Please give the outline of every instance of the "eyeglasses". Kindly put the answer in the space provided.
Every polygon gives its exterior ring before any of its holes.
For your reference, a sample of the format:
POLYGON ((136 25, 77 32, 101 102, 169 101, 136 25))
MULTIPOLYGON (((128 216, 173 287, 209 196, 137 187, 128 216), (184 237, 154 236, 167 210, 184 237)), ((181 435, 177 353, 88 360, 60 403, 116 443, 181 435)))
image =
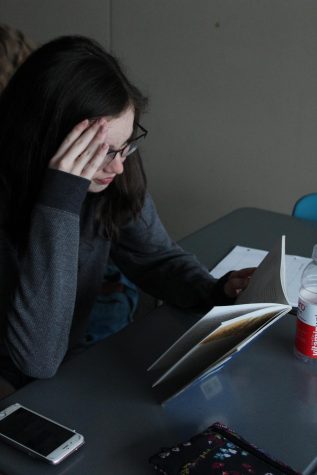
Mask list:
POLYGON ((148 132, 148 131, 139 124, 135 122, 135 124, 142 132, 141 134, 128 140, 126 145, 122 148, 118 150, 111 150, 107 153, 106 158, 107 163, 109 163, 113 160, 114 160, 117 154, 119 153, 122 158, 124 159, 136 151, 139 145, 139 141, 147 136, 148 132))

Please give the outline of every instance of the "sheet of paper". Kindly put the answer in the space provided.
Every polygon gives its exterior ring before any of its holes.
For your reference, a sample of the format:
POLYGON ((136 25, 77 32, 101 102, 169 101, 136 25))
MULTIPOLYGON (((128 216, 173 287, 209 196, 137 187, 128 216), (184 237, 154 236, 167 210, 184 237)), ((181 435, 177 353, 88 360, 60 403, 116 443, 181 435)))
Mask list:
MULTIPOLYGON (((210 272, 213 277, 219 278, 231 270, 237 270, 248 267, 257 267, 267 254, 268 251, 240 246, 239 245, 234 247, 232 251, 213 269, 210 272)), ((286 260, 285 264, 286 268, 286 283, 287 293, 290 303, 293 307, 297 307, 298 297, 302 272, 306 265, 312 260, 309 258, 291 255, 286 255, 286 260)))

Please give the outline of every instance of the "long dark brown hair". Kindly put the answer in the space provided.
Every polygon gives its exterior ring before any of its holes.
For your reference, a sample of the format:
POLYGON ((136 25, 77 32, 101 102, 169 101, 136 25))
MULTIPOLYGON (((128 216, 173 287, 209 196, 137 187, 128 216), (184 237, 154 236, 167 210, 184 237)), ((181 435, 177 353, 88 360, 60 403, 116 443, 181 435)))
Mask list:
MULTIPOLYGON (((117 117, 130 106, 134 107, 136 123, 148 102, 136 87, 132 85, 123 72, 116 59, 93 40, 79 36, 65 36, 49 42, 32 53, 13 76, 0 98, 0 184, 5 197, 6 226, 12 238, 18 242, 24 239, 27 234, 31 212, 35 202, 49 162, 60 144, 75 125, 84 119, 102 116, 117 117)), ((124 173, 116 178, 109 188, 98 194, 98 215, 101 227, 108 236, 116 236, 121 222, 129 216, 136 217, 143 206, 146 187, 145 175, 139 154, 135 153, 133 158, 126 160, 124 173)))

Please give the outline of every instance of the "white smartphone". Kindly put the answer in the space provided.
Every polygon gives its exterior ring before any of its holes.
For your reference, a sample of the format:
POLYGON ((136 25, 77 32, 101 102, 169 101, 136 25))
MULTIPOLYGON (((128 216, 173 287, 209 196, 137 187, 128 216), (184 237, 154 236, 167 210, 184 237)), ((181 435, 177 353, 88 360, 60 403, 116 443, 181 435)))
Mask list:
POLYGON ((37 457, 52 464, 57 464, 80 447, 84 442, 84 437, 73 430, 68 428, 21 405, 16 403, 0 411, 0 439, 32 456, 37 457))

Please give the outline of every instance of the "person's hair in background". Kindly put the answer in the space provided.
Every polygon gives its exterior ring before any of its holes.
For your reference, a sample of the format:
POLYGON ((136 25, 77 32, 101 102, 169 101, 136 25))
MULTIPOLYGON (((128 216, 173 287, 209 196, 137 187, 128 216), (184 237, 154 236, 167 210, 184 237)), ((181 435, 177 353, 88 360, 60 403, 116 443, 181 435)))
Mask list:
POLYGON ((35 43, 19 30, 8 25, 0 24, 0 93, 1 93, 16 70, 36 47, 35 43))
MULTIPOLYGON (((4 24, 0 24, 0 94, 2 93, 11 77, 19 66, 22 64, 29 55, 36 47, 35 43, 19 30, 10 26, 4 24)), ((14 392, 14 388, 9 381, 5 380, 0 374, 0 399, 14 392)), ((4 475, 2 471, 0 475, 4 475)))
MULTIPOLYGON (((146 106, 146 100, 139 90, 128 81, 115 58, 103 50, 101 46, 93 40, 78 36, 65 36, 52 41, 33 52, 13 76, 0 98, 0 148, 1 152, 0 165, 1 186, 6 190, 7 205, 8 209, 6 227, 13 241, 22 244, 27 236, 30 214, 38 193, 50 159, 66 136, 74 126, 83 120, 102 116, 117 117, 128 108, 132 106, 135 112, 135 124, 146 106)), ((138 214, 144 204, 146 182, 142 164, 138 153, 134 153, 134 158, 126 160, 124 173, 116 178, 111 186, 103 192, 97 194, 95 198, 98 202, 97 211, 102 233, 115 238, 122 220, 138 214)))

